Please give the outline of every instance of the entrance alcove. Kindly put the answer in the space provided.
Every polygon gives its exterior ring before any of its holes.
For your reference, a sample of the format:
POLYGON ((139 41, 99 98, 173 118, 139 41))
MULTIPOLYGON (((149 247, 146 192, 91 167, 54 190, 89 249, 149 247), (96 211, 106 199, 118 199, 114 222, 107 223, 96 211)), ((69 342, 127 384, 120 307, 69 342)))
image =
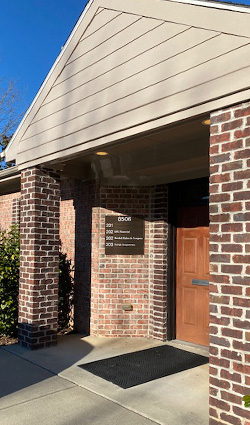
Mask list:
MULTIPOLYGON (((60 171, 62 182, 62 200, 71 200, 74 211, 75 229, 71 226, 75 236, 74 246, 75 282, 75 323, 77 331, 99 335, 137 335, 155 337, 162 340, 176 339, 176 247, 178 206, 192 204, 200 198, 205 198, 200 202, 208 207, 208 175, 209 127, 203 124, 204 116, 185 121, 117 143, 111 144, 97 151, 90 151, 83 155, 64 159, 62 163, 56 162, 49 165, 60 171), (110 256, 105 256, 104 245, 104 221, 107 214, 131 215, 142 218, 146 223, 145 254, 144 259, 140 258, 140 269, 145 278, 144 286, 140 289, 146 299, 124 297, 124 292, 128 289, 122 289, 129 279, 133 281, 132 275, 120 272, 112 275, 111 269, 117 273, 118 265, 114 266, 110 256), (142 302, 142 316, 137 321, 131 312, 132 321, 127 320, 119 304, 129 301, 133 304, 142 302), (112 301, 112 289, 107 291, 104 284, 109 278, 117 280, 116 293, 112 301), (111 305, 109 319, 102 323, 100 310, 105 310, 107 303, 111 305), (142 330, 133 331, 136 326, 142 330), (148 316, 147 330, 145 322, 148 316)), ((134 258, 118 256, 114 261, 124 268, 126 263, 131 262, 131 267, 135 267, 134 258)))

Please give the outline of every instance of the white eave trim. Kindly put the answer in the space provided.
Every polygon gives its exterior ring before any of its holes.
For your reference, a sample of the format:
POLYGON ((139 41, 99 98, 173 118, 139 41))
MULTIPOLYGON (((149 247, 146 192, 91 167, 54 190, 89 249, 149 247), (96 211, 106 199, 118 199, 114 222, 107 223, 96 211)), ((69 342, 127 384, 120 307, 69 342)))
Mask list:
POLYGON ((35 97, 30 106, 26 112, 18 127, 6 148, 1 154, 1 156, 6 157, 6 153, 14 142, 19 130, 28 116, 33 107, 47 83, 49 79, 54 71, 58 63, 59 63, 63 56, 74 35, 81 23, 90 7, 94 1, 95 0, 89 0, 89 1, 86 5, 80 17, 74 27, 59 55, 53 65, 42 84, 35 97))
POLYGON ((13 166, 6 169, 0 171, 0 182, 4 180, 16 177, 16 176, 21 174, 19 170, 18 166, 13 166))
POLYGON ((6 177, 6 178, 0 180, 0 186, 1 188, 1 184, 4 183, 12 181, 19 180, 21 177, 21 173, 10 177, 6 177))
POLYGON ((236 12, 245 13, 250 13, 250 7, 247 5, 239 5, 227 3, 221 3, 214 1, 210 0, 212 1, 192 0, 169 0, 173 2, 180 3, 194 5, 206 7, 232 11, 236 12))

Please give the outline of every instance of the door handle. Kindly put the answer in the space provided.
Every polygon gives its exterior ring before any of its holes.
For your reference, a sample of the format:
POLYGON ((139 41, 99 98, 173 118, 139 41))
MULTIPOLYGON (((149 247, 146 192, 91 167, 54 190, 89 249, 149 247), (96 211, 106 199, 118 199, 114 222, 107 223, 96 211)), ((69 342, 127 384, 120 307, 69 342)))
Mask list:
POLYGON ((192 285, 201 286, 209 286, 209 281, 205 280, 196 279, 192 279, 192 285))

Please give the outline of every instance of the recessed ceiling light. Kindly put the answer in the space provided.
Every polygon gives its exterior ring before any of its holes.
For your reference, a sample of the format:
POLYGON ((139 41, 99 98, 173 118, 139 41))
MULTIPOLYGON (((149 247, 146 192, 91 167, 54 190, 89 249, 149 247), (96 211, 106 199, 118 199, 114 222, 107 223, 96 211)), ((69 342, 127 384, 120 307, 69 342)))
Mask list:
POLYGON ((202 123, 204 125, 209 126, 211 123, 210 119, 205 119, 207 120, 203 120, 202 123))
POLYGON ((108 154, 108 152, 103 151, 99 151, 95 153, 96 155, 101 156, 107 156, 108 154))

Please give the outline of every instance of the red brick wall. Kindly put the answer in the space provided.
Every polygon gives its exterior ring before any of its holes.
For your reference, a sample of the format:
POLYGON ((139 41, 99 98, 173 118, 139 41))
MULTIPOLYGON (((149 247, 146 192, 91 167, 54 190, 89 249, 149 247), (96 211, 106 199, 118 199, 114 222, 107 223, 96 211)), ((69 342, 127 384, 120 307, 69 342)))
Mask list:
MULTIPOLYGON (((63 251, 72 262, 74 279, 75 293, 74 319, 76 331, 87 335, 90 331, 90 315, 91 313, 91 334, 112 335, 149 336, 163 340, 166 339, 167 301, 166 281, 167 263, 167 186, 147 187, 107 187, 100 190, 96 183, 85 183, 79 180, 63 179, 61 183, 60 224, 60 238, 63 251), (146 235, 144 256, 105 256, 104 247, 104 230, 105 214, 128 214, 144 216, 145 221, 146 235), (124 312, 121 305, 126 303, 133 304, 133 312, 124 312), (90 314, 90 302, 93 309, 90 314), (91 254, 92 256, 92 272, 91 269, 91 254), (91 237, 93 246, 91 250, 91 237)), ((10 208, 6 209, 6 216, 4 223, 10 220, 10 208)))
POLYGON ((150 278, 149 255, 150 214, 151 192, 149 188, 137 188, 110 187, 101 189, 101 207, 95 209, 93 222, 94 232, 92 243, 92 263, 94 268, 92 276, 91 334, 95 335, 116 336, 148 336, 149 322, 149 286, 150 278), (144 255, 139 255, 135 256, 129 255, 111 255, 105 256, 105 216, 110 214, 139 215, 145 217, 145 248, 144 255), (122 304, 132 304, 134 311, 122 311, 122 304))
POLYGON ((0 231, 7 229, 13 224, 19 221, 19 208, 20 192, 15 192, 17 193, 13 193, 0 196, 0 231))
POLYGON ((19 316, 18 320, 19 330, 19 343, 26 347, 33 349, 56 344, 58 306, 59 251, 59 214, 60 188, 58 178, 54 173, 36 168, 23 170, 21 178, 21 211, 20 234, 20 268, 19 291, 19 316))
POLYGON ((166 259, 167 255, 166 248, 166 215, 167 211, 166 198, 166 190, 157 190, 152 187, 103 187, 100 193, 100 205, 93 209, 92 240, 92 250, 91 331, 92 335, 119 336, 152 336, 163 340, 166 336, 166 259), (144 255, 105 255, 105 216, 112 214, 139 216, 145 220, 145 250, 144 255), (121 308, 123 304, 132 304, 134 311, 125 311, 121 308), (158 204, 155 209, 155 200, 158 204))
POLYGON ((70 259, 74 266, 75 252, 75 220, 74 195, 74 189, 75 187, 70 180, 62 180, 61 185, 61 191, 60 214, 60 236, 61 248, 64 253, 67 253, 68 259, 70 259))
POLYGON ((250 425, 250 410, 243 407, 242 396, 250 393, 250 263, 250 102, 211 114, 210 158, 211 162, 210 193, 210 250, 211 272, 211 333, 210 360, 211 364, 210 375, 210 425, 223 424, 250 425))

